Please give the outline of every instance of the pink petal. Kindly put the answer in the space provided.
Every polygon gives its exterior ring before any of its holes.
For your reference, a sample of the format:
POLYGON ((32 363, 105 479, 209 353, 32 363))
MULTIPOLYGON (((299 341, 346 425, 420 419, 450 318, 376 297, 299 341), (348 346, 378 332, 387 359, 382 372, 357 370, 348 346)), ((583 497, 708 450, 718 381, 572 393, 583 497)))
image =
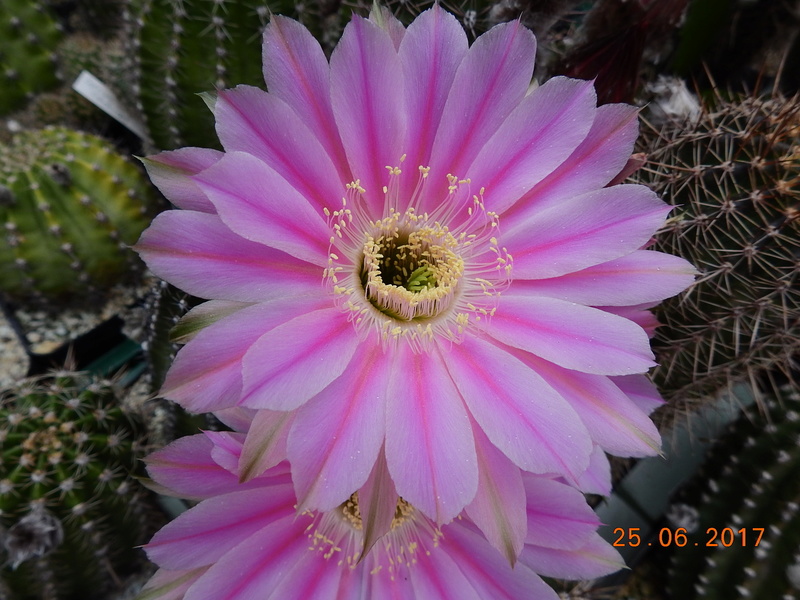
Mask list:
POLYGON ((292 19, 275 14, 265 29, 263 49, 263 62, 264 76, 270 93, 274 94, 295 110, 310 131, 314 132, 337 167, 342 181, 352 180, 344 150, 334 118, 330 95, 330 73, 328 63, 318 42, 303 25, 292 19))
POLYGON ((329 305, 326 298, 307 296, 289 297, 258 304, 241 310, 200 331, 189 343, 180 350, 167 375, 161 391, 163 397, 174 400, 193 412, 204 412, 235 406, 240 399, 242 390, 242 361, 249 348, 267 332, 295 317, 329 305))
POLYGON ((385 567, 371 560, 369 555, 364 562, 364 571, 382 576, 366 576, 360 572, 356 573, 362 584, 358 589, 358 593, 352 596, 348 596, 346 600, 366 600, 370 599, 391 600, 420 600, 408 579, 408 568, 405 564, 397 567, 398 575, 392 577, 386 576, 385 567), (374 569, 381 569, 379 572, 374 569))
POLYGON ((408 171, 403 180, 403 195, 409 198, 417 182, 417 167, 429 165, 433 140, 442 118, 445 103, 459 65, 468 51, 468 42, 463 28, 452 15, 435 3, 432 8, 421 13, 409 27, 399 51, 405 81, 414 83, 404 86, 407 113, 410 117, 407 124, 407 159, 404 165, 408 171))
POLYGON ((416 598, 444 600, 482 600, 475 588, 467 578, 458 564, 449 555, 438 548, 433 548, 429 555, 420 558, 419 562, 406 566, 405 573, 401 572, 397 578, 401 580, 409 579, 416 598))
POLYGON ((381 537, 390 531, 397 507, 398 496, 386 463, 385 453, 381 451, 366 482, 358 489, 358 497, 360 513, 362 518, 363 546, 360 556, 364 557, 381 537))
MULTIPOLYGON (((531 81, 537 44, 533 34, 518 21, 498 25, 479 37, 471 47, 458 69, 444 109, 431 154, 431 178, 447 192, 446 173, 463 177, 481 149, 522 99, 531 81)), ((435 193, 429 195, 429 202, 420 208, 428 211, 436 207, 443 196, 435 193)))
POLYGON ((501 213, 552 172, 568 158, 586 136, 594 119, 596 100, 593 82, 562 77, 554 77, 524 98, 485 145, 466 172, 474 185, 485 189, 486 208, 501 213))
POLYGON ((597 306, 597 308, 611 314, 617 315, 635 323, 644 330, 649 339, 655 335, 655 329, 661 324, 651 310, 654 303, 648 303, 644 305, 630 306, 597 306))
POLYGON ((349 364, 359 342, 355 329, 340 308, 325 308, 303 314, 268 331, 258 338, 247 351, 242 361, 243 389, 240 404, 252 408, 265 408, 273 410, 291 410, 298 407, 323 390, 344 372, 349 364))
POLYGON ((240 491, 207 499, 179 516, 160 530, 145 548, 151 561, 169 569, 189 569, 213 564, 254 532, 281 518, 294 515, 295 500, 290 482, 287 477, 285 484, 240 491))
POLYGON ((211 451, 211 456, 214 461, 223 468, 235 475, 238 475, 238 464, 241 453, 245 435, 240 433, 223 431, 203 431, 204 435, 210 439, 214 445, 211 451))
POLYGON ((215 110, 218 136, 226 151, 243 151, 261 160, 277 172, 293 187, 320 211, 327 207, 338 208, 340 196, 344 193, 346 181, 341 181, 332 161, 314 133, 309 130, 294 110, 276 95, 267 93, 258 88, 247 86, 239 86, 234 89, 218 92, 215 110))
POLYGON ((575 580, 597 578, 625 568, 625 563, 617 551, 597 534, 593 534, 589 541, 582 548, 575 550, 560 550, 549 548, 544 548, 528 545, 522 555, 520 561, 538 573, 550 577, 575 580))
POLYGON ((621 306, 655 302, 673 296, 691 285, 697 272, 691 264, 679 257, 653 251, 637 250, 631 254, 581 270, 550 279, 518 280, 514 282, 514 291, 534 295, 545 296, 592 306, 621 306))
POLYGON ((480 429, 474 426, 479 473, 478 491, 473 501, 466 508, 466 514, 480 529, 490 544, 500 551, 512 567, 516 563, 517 557, 522 550, 527 533, 526 498, 520 469, 515 465, 494 446, 480 429))
POLYGON ((476 325, 494 338, 506 344, 529 352, 566 368, 588 373, 619 375, 636 373, 645 371, 655 365, 647 336, 638 325, 624 318, 593 308, 550 298, 520 295, 510 292, 502 295, 497 311, 491 319, 479 321, 476 325))
POLYGON ((287 440, 290 429, 294 421, 294 413, 273 411, 262 409, 256 412, 244 443, 237 469, 241 481, 244 482, 260 475, 268 469, 276 465, 287 458, 287 440))
MULTIPOLYGON (((216 562, 187 593, 184 600, 252 600, 258 598, 269 598, 277 585, 292 572, 298 563, 323 558, 309 551, 309 541, 305 530, 308 524, 308 517, 292 514, 256 531, 216 562)), ((325 561, 329 568, 336 566, 325 561)))
POLYGON ((539 473, 558 473, 572 479, 580 475, 587 466, 592 446, 589 435, 575 412, 539 375, 510 354, 491 343, 475 337, 468 337, 460 344, 454 344, 449 351, 443 350, 448 370, 474 418, 492 442, 497 447, 520 468, 539 473))
POLYGON ((580 416, 595 443, 599 444, 605 451, 618 456, 649 456, 657 454, 660 450, 660 436, 653 422, 615 385, 607 377, 588 374, 562 368, 530 355, 524 361, 532 368, 570 404, 580 416))
POLYGON ((501 220, 501 243, 513 256, 513 276, 517 279, 541 279, 555 277, 615 259, 635 251, 644 245, 663 222, 665 215, 672 209, 646 187, 637 185, 620 185, 609 188, 598 189, 580 196, 565 197, 556 205, 541 211, 533 211, 523 219, 516 219, 510 225, 501 220))
POLYGON ((647 155, 644 153, 636 153, 631 155, 621 171, 607 184, 609 186, 621 184, 638 170, 642 168, 647 161, 647 155))
POLYGON ((441 550, 449 556, 474 588, 481 599, 502 600, 521 600, 525 599, 546 600, 558 600, 558 595, 538 575, 523 564, 517 563, 512 569, 499 553, 484 540, 480 534, 471 527, 468 521, 461 519, 443 527, 444 538, 441 543, 441 550))
POLYGON ((414 353, 406 343, 400 343, 393 351, 393 370, 390 376, 386 412, 386 457, 388 466, 399 495, 438 523, 445 523, 456 517, 463 508, 472 501, 477 490, 478 474, 473 434, 468 415, 457 390, 437 354, 424 352, 414 353))
POLYGON ((332 510, 345 501, 367 480, 384 441, 386 389, 391 361, 389 356, 377 345, 362 342, 344 373, 298 410, 288 440, 288 458, 291 464, 299 509, 332 510))
POLYGON ((366 190, 365 199, 373 211, 373 218, 381 216, 384 202, 383 186, 387 183, 387 166, 398 166, 403 150, 403 136, 405 125, 405 111, 401 89, 403 79, 399 58, 388 33, 368 20, 355 16, 347 26, 331 57, 331 94, 333 110, 353 175, 366 190))
POLYGON ((222 298, 248 302, 255 302, 286 294, 319 293, 322 271, 319 267, 297 259, 285 253, 240 237, 223 224, 218 216, 191 211, 172 210, 158 214, 134 248, 155 274, 193 295, 205 298, 222 298))
POLYGON ((657 408, 665 404, 665 402, 658 391, 656 387, 648 377, 644 375, 629 375, 631 376, 614 377, 610 378, 619 388, 624 393, 643 411, 647 414, 651 413, 657 408))
POLYGON ((302 558, 294 565, 289 568, 288 572, 271 592, 268 596, 262 596, 263 600, 302 600, 321 599, 340 600, 339 590, 341 578, 348 572, 347 566, 337 564, 337 557, 326 559, 309 550, 307 557, 302 558))
POLYGON ((212 414, 217 418, 234 431, 243 432, 248 431, 257 413, 255 410, 237 406, 216 411, 212 414))
POLYGON ((561 204, 565 198, 571 198, 606 186, 624 167, 633 150, 633 145, 638 135, 637 108, 622 104, 610 104, 598 107, 589 133, 578 147, 562 165, 532 189, 508 210, 503 213, 501 219, 504 227, 512 225, 534 213, 561 204))
POLYGON ((148 473, 154 481, 166 487, 174 496, 191 499, 209 498, 246 488, 238 485, 238 479, 233 474, 219 466, 211 457, 212 441, 202 434, 177 439, 167 446, 151 454, 145 459, 148 473))
POLYGON ((581 491, 585 493, 607 496, 611 494, 612 485, 609 461, 605 453, 599 446, 595 445, 594 449, 591 455, 589 466, 585 472, 577 479, 577 488, 581 491))
POLYGON ((213 214, 217 211, 200 189, 196 186, 191 177, 216 163, 224 154, 216 150, 201 148, 182 148, 177 150, 165 152, 141 159, 152 181, 167 198, 177 207, 188 210, 204 212, 213 214))
POLYGON ((386 6, 374 3, 371 9, 368 17, 370 21, 385 30, 389 35, 396 50, 399 50, 406 31, 404 26, 386 6))
MULTIPOLYGON (((550 549, 575 550, 583 547, 595 532, 600 523, 599 519, 588 505, 582 493, 568 485, 525 473, 523 477, 527 498, 528 529, 525 553, 530 545, 544 547, 550 549)), ((526 562, 521 555, 520 560, 526 562)))
POLYGON ((288 253, 302 260, 321 266, 327 265, 330 231, 320 211, 315 208, 279 174, 267 165, 251 155, 239 152, 228 153, 213 166, 192 178, 214 205, 222 220, 229 228, 242 237, 288 253))
POLYGON ((183 600, 185 593, 206 570, 205 568, 201 568, 185 571, 175 571, 163 569, 159 569, 150 579, 145 585, 137 597, 137 600, 183 600))

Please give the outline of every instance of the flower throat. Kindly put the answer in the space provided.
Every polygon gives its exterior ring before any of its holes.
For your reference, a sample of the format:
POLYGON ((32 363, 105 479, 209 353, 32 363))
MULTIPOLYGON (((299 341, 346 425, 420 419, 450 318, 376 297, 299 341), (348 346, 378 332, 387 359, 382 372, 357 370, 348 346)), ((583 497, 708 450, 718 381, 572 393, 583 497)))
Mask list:
POLYGON ((430 318, 442 313, 450 306, 457 292, 459 283, 464 271, 464 260, 458 253, 459 241, 438 223, 418 225, 419 218, 410 208, 405 214, 394 212, 374 224, 376 231, 367 237, 363 246, 363 258, 360 279, 367 300, 383 314, 400 321, 412 321, 430 318), (417 225, 413 228, 407 225, 417 225))

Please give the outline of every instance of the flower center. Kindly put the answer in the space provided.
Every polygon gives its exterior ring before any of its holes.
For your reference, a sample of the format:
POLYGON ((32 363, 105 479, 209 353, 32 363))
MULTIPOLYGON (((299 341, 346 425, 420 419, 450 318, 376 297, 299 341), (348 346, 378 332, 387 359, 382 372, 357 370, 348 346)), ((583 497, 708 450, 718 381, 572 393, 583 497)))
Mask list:
POLYGON ((434 317, 449 308, 456 294, 460 280, 464 272, 464 259, 458 254, 459 242, 448 230, 437 223, 413 229, 408 228, 408 224, 413 224, 420 219, 410 209, 403 216, 396 212, 376 223, 376 232, 367 236, 363 248, 363 260, 360 279, 367 300, 382 313, 398 321, 411 321, 434 317))
POLYGON ((389 531, 362 557, 363 543, 363 525, 357 491, 345 502, 336 509, 322 513, 307 513, 314 518, 306 530, 309 541, 309 550, 317 552, 326 560, 334 560, 340 567, 355 569, 363 561, 365 570, 373 575, 383 574, 393 579, 404 574, 400 572, 424 559, 439 543, 443 534, 433 523, 402 498, 398 498, 393 519, 389 531))
POLYGON ((472 194, 470 180, 447 175, 448 191, 431 213, 417 212, 416 208, 427 198, 426 184, 430 169, 420 165, 418 185, 407 199, 400 190, 401 167, 388 167, 389 181, 383 189, 384 201, 379 218, 375 219, 376 206, 368 201, 358 180, 347 184, 341 207, 335 210, 323 209, 331 231, 328 265, 323 272, 337 303, 363 337, 377 331, 384 347, 404 340, 414 352, 425 352, 436 338, 459 344, 464 332, 472 323, 493 316, 501 292, 510 281, 513 258, 498 242, 498 216, 484 207, 483 188, 472 194))
MULTIPOLYGON (((346 522, 358 531, 362 530, 363 524, 358 501, 358 492, 354 492, 348 500, 340 506, 343 515, 346 522)), ((402 498, 398 498, 395 515, 391 525, 392 532, 414 516, 415 510, 413 506, 402 498)))

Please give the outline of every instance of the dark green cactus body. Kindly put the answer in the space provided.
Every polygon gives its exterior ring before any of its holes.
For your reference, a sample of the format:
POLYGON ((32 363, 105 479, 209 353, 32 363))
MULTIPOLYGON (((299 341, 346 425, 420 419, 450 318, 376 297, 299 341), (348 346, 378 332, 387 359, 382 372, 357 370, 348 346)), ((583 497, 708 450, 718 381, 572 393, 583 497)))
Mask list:
POLYGON ((149 321, 146 326, 146 338, 141 342, 149 360, 153 391, 160 389, 164 381, 166 374, 174 359, 180 346, 172 338, 171 332, 188 310, 201 301, 185 293, 164 281, 158 281, 146 299, 145 304, 146 311, 149 316, 149 321))
POLYGON ((660 364, 653 376, 667 398, 700 398, 738 381, 751 380, 772 367, 786 371, 800 349, 800 298, 798 280, 800 265, 800 105, 797 100, 775 97, 729 102, 719 98, 716 108, 706 109, 695 124, 672 124, 658 134, 646 131, 642 149, 649 154, 648 162, 637 177, 678 207, 657 238, 657 249, 686 258, 702 273, 693 288, 661 304, 658 315, 664 326, 658 329, 654 343, 660 364))
POLYGON ((141 562, 141 551, 133 547, 145 541, 158 523, 147 491, 131 476, 142 453, 133 423, 117 404, 113 386, 108 382, 92 381, 86 376, 74 373, 58 373, 53 376, 25 382, 1 394, 0 404, 0 519, 6 556, 0 578, 11 591, 13 600, 45 600, 107 598, 108 591, 141 562))
POLYGON ((140 171, 100 138, 65 129, 50 129, 19 134, 9 146, 0 146, 0 222, 4 228, 0 241, 0 290, 14 297, 41 295, 63 297, 110 285, 124 279, 137 263, 135 255, 127 249, 149 223, 152 193, 140 171))
POLYGON ((800 411, 800 397, 795 390, 784 389, 777 400, 768 404, 768 418, 755 414, 745 414, 714 447, 703 470, 679 497, 677 501, 697 509, 697 528, 688 534, 689 543, 684 547, 673 549, 673 567, 669 577, 671 598, 676 600, 709 599, 791 600, 800 598, 800 585, 794 584, 789 576, 792 565, 800 562, 800 411))
POLYGON ((217 146, 213 116, 197 94, 242 84, 264 87, 261 63, 262 34, 270 12, 295 16, 292 3, 255 0, 130 0, 128 8, 129 35, 136 60, 136 76, 138 80, 138 99, 153 142, 159 149, 171 149, 181 146, 217 146))
POLYGON ((0 91, 0 115, 5 114, 23 105, 31 94, 56 86, 59 82, 56 72, 55 56, 54 51, 61 37, 61 32, 56 22, 39 2, 32 2, 28 0, 3 0, 0 4, 0 91))

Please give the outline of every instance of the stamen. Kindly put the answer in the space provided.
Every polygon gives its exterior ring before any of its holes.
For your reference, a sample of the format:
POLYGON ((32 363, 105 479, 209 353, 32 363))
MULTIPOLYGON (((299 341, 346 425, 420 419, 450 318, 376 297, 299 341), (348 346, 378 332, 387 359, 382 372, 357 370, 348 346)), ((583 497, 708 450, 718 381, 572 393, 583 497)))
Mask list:
MULTIPOLYGON (((389 532, 370 551, 375 565, 370 573, 374 575, 386 574, 393 580, 403 565, 410 567, 417 563, 420 552, 430 556, 431 550, 437 547, 442 537, 442 532, 405 500, 399 497, 389 532)), ((309 550, 320 553, 324 560, 336 559, 338 565, 354 569, 359 565, 363 538, 363 524, 356 492, 337 509, 320 514, 308 512, 302 513, 313 518, 306 531, 310 544, 309 550)))
POLYGON ((357 180, 347 185, 340 209, 324 210, 331 232, 328 264, 323 273, 338 303, 363 336, 377 330, 384 345, 397 343, 401 339, 409 343, 414 352, 426 351, 436 337, 458 344, 473 319, 477 322, 494 314, 499 294, 510 282, 513 261, 511 255, 498 243, 499 221, 497 214, 485 209, 483 188, 470 197, 471 180, 448 175, 450 193, 432 214, 417 212, 430 171, 430 167, 418 166, 419 178, 411 198, 404 202, 399 199, 401 167, 386 166, 390 179, 384 189, 384 216, 377 220, 370 217, 364 198, 365 191, 357 180))

